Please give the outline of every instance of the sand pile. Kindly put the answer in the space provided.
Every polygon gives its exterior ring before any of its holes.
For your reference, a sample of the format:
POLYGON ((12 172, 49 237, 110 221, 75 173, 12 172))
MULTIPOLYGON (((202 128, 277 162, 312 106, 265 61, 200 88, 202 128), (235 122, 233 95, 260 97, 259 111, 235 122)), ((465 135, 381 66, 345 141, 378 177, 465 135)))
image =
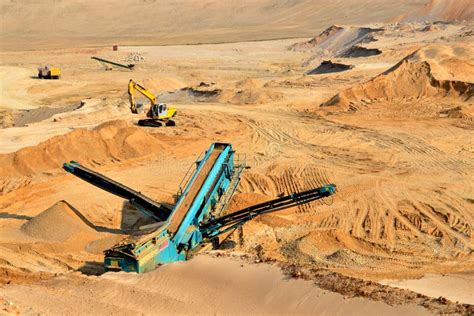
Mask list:
POLYGON ((85 238, 89 237, 95 233, 95 231, 86 220, 78 211, 74 209, 71 205, 64 201, 60 201, 33 218, 21 226, 21 230, 28 235, 34 238, 43 239, 52 242, 57 242, 61 243, 74 238, 85 238))
POLYGON ((333 36, 335 34, 343 30, 344 28, 340 26, 332 25, 321 33, 310 40, 311 41, 297 43, 291 46, 289 50, 298 51, 305 51, 314 49, 316 46, 325 41, 329 38, 333 36))
POLYGON ((359 27, 353 26, 341 27, 333 25, 314 38, 307 42, 297 43, 289 48, 293 50, 304 51, 311 51, 325 55, 340 55, 351 48, 353 46, 362 43, 367 43, 377 40, 373 37, 374 33, 382 31, 382 29, 375 29, 367 27, 359 27))
POLYGON ((277 101, 283 98, 282 94, 274 91, 271 89, 267 89, 266 84, 264 87, 263 81, 256 79, 249 78, 242 80, 235 83, 235 89, 226 89, 222 90, 219 96, 218 101, 224 103, 229 103, 238 105, 251 104, 262 104, 274 101, 277 101))
POLYGON ((462 101, 469 101, 474 93, 474 66, 470 59, 474 53, 474 49, 470 46, 445 46, 432 45, 423 48, 406 57, 393 67, 367 82, 342 91, 326 102, 321 105, 326 106, 335 106, 352 107, 358 104, 382 100, 398 100, 408 98, 456 98, 462 101))
POLYGON ((324 60, 319 66, 312 70, 308 72, 309 75, 316 74, 322 74, 340 72, 352 69, 355 66, 351 65, 348 65, 340 63, 334 63, 330 60, 324 60))
POLYGON ((236 90, 230 90, 223 94, 220 99, 221 102, 226 102, 238 105, 249 104, 262 104, 274 101, 282 100, 283 96, 282 94, 269 89, 266 89, 261 81, 256 79, 246 79, 236 83, 236 90))
POLYGON ((257 79, 247 78, 247 79, 239 81, 236 84, 236 88, 241 89, 254 89, 261 88, 263 85, 261 81, 257 79))
POLYGON ((25 148, 13 153, 0 155, 0 176, 4 177, 15 176, 26 176, 61 168, 63 163, 72 160, 80 161, 86 165, 98 165, 147 155, 163 151, 169 139, 163 135, 150 133, 147 129, 131 126, 125 121, 117 120, 102 124, 91 130, 85 129, 77 129, 67 134, 53 137, 35 146, 25 148))
POLYGON ((226 93, 222 95, 219 99, 220 102, 225 102, 238 105, 251 104, 262 104, 280 100, 284 97, 281 93, 273 91, 266 89, 258 88, 260 89, 239 89, 235 91, 226 93))
POLYGON ((169 77, 162 77, 164 78, 154 79, 146 79, 141 82, 144 87, 150 91, 151 91, 157 95, 162 92, 175 90, 180 89, 186 86, 183 82, 180 81, 175 78, 169 77))

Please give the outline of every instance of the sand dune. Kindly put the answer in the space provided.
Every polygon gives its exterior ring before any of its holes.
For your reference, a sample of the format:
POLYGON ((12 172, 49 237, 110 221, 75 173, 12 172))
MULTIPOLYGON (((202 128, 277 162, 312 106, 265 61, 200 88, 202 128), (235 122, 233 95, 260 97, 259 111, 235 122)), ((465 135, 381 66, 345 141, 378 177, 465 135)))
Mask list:
POLYGON ((372 0, 343 1, 325 0, 320 1, 302 0, 283 1, 273 0, 217 1, 213 0, 201 1, 140 1, 136 0, 110 1, 102 1, 100 6, 90 2, 79 2, 71 4, 67 1, 46 0, 30 3, 26 6, 15 1, 2 1, 0 8, 0 18, 2 25, 0 32, 0 43, 2 50, 15 48, 31 50, 48 47, 81 46, 123 44, 179 44, 227 42, 278 38, 311 36, 316 31, 326 28, 329 23, 362 23, 381 22, 414 8, 420 7, 425 0, 404 0, 400 1, 372 0), (44 24, 45 12, 55 18, 44 24))
POLYGON ((309 41, 305 42, 297 43, 291 46, 290 49, 298 51, 313 51, 320 54, 339 55, 343 55, 354 46, 358 44, 374 41, 373 36, 374 33, 382 31, 382 29, 378 29, 366 27, 360 27, 350 26, 344 27, 333 25, 309 41))
POLYGON ((102 124, 92 130, 82 129, 77 129, 67 134, 50 138, 39 145, 25 148, 13 153, 0 155, 0 165, 5 166, 1 170, 2 177, 31 175, 60 168, 65 161, 76 160, 87 165, 94 165, 138 157, 160 152, 166 147, 166 137, 149 133, 137 127, 130 126, 124 121, 113 121, 102 124), (95 152, 93 156, 88 155, 91 151, 95 152), (150 146, 151 142, 155 145, 150 146))
POLYGON ((470 46, 457 46, 453 47, 441 46, 429 46, 421 49, 408 56, 397 64, 380 75, 365 83, 345 90, 341 92, 328 101, 321 105, 326 106, 338 106, 356 108, 358 104, 382 100, 393 100, 410 98, 414 99, 427 98, 455 98, 469 102, 474 94, 474 66, 471 62, 470 57, 474 53, 474 49, 470 46))
POLYGON ((427 21, 450 21, 459 20, 474 21, 474 7, 471 0, 431 0, 421 8, 412 12, 410 12, 396 19, 404 22, 427 21))

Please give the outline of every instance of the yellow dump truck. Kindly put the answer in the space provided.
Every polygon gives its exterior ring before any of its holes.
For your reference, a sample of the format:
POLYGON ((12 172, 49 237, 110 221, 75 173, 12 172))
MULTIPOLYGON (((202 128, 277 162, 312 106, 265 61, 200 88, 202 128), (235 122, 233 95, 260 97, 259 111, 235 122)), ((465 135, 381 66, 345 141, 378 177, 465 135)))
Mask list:
POLYGON ((60 77, 60 68, 56 67, 51 67, 47 65, 43 67, 38 67, 38 78, 43 79, 41 78, 48 79, 59 79, 60 77))

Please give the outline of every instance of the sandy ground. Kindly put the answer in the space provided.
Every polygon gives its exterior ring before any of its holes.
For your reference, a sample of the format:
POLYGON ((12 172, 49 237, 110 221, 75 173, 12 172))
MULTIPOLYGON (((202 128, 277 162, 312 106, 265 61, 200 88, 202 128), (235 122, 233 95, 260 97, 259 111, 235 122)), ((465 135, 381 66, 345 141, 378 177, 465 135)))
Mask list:
POLYGON ((472 290, 473 278, 474 278, 473 273, 466 273, 452 274, 442 275, 428 274, 419 279, 407 280, 382 280, 381 283, 405 289, 407 289, 433 297, 443 296, 451 300, 470 304, 474 304, 474 294, 472 290))
POLYGON ((99 277, 85 277, 77 274, 71 278, 59 277, 50 281, 44 281, 33 285, 27 284, 6 288, 2 295, 5 300, 21 303, 12 306, 28 313, 61 314, 67 313, 80 314, 100 314, 119 313, 124 315, 149 314, 193 314, 197 312, 207 314, 301 314, 342 315, 349 313, 360 315, 393 315, 404 314, 423 315, 428 313, 424 308, 414 306, 392 307, 384 303, 367 301, 360 298, 345 298, 341 295, 317 288, 309 281, 288 279, 277 267, 253 264, 237 259, 214 258, 206 256, 200 256, 188 262, 164 266, 158 270, 143 275, 120 273, 107 273, 99 277), (59 294, 56 288, 62 288, 59 294), (101 293, 96 296, 90 293, 101 293), (56 304, 59 299, 61 304, 56 304))
MULTIPOLYGON (((137 35, 122 42, 142 45, 120 46, 117 52, 73 31, 69 39, 60 40, 68 30, 60 28, 30 33, 39 42, 48 37, 52 42, 31 53, 30 35, 13 38, 15 28, 11 24, 0 33, 8 47, 0 52, 0 297, 3 310, 11 312, 56 314, 113 313, 194 313, 198 307, 204 313, 272 313, 338 314, 347 313, 473 313, 473 298, 469 288, 473 275, 474 176, 473 99, 474 91, 473 26, 471 18, 463 0, 457 8, 452 1, 411 2, 420 11, 410 10, 399 1, 389 15, 387 2, 378 0, 374 16, 362 14, 363 7, 344 6, 359 13, 351 26, 341 23, 341 18, 325 11, 304 13, 308 19, 296 24, 309 1, 290 1, 275 7, 274 12, 300 12, 280 21, 281 28, 296 23, 295 31, 286 33, 275 27, 271 37, 294 35, 300 38, 187 46, 193 36, 170 32, 168 39, 175 45, 151 46, 137 35), (225 259, 214 254, 199 256, 188 262, 170 265, 144 275, 103 273, 101 253, 139 226, 150 222, 129 204, 62 171, 62 163, 74 159, 163 203, 172 203, 182 177, 199 154, 215 141, 230 142, 249 164, 229 209, 234 211, 267 199, 333 182, 339 187, 335 197, 256 218, 232 234, 221 250, 225 259), (135 125, 140 116, 130 113, 126 88, 130 77, 159 95, 159 99, 177 108, 176 127, 153 129, 135 125), (132 56, 141 56, 134 70, 107 70, 89 57, 98 56, 130 64, 132 56), (63 72, 60 80, 36 80, 36 66, 50 63, 60 66, 63 72), (327 60, 343 65, 342 71, 309 73, 327 60), (313 25, 313 15, 328 18, 313 25), (62 297, 63 306, 47 297, 62 297), (202 295, 215 303, 203 305, 202 295), (245 258, 228 255, 236 252, 245 253, 245 258), (441 18, 448 22, 430 22, 441 18)), ((266 33, 254 25, 226 27, 225 16, 215 24, 214 39, 199 22, 192 31, 211 42, 225 35, 229 42, 236 41, 225 27, 242 30, 238 39, 265 39, 266 33)), ((14 2, 2 2, 2 23, 19 15, 14 2)), ((117 41, 104 26, 104 44, 117 41)), ((32 20, 41 3, 33 4, 27 17, 32 20)), ((259 7, 272 1, 262 1, 252 12, 269 13, 259 7)), ((111 16, 119 15, 126 5, 120 4, 111 16)), ((64 3, 58 3, 53 10, 64 11, 64 3)), ((91 11, 85 1, 80 10, 91 11)), ((143 1, 140 6, 157 5, 143 1)))

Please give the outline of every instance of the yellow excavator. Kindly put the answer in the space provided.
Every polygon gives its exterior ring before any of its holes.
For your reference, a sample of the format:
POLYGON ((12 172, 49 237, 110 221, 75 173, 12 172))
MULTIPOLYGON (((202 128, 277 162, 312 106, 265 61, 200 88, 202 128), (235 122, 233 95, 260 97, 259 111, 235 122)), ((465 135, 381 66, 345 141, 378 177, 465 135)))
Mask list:
POLYGON ((152 93, 142 86, 131 79, 130 80, 128 86, 128 92, 130 100, 130 108, 132 113, 138 114, 138 105, 134 99, 134 94, 136 90, 140 93, 150 101, 150 107, 145 115, 149 118, 147 119, 142 119, 138 121, 138 125, 143 126, 159 127, 164 126, 175 126, 175 122, 171 119, 176 115, 177 111, 174 107, 169 107, 164 103, 157 103, 157 97, 152 93))

